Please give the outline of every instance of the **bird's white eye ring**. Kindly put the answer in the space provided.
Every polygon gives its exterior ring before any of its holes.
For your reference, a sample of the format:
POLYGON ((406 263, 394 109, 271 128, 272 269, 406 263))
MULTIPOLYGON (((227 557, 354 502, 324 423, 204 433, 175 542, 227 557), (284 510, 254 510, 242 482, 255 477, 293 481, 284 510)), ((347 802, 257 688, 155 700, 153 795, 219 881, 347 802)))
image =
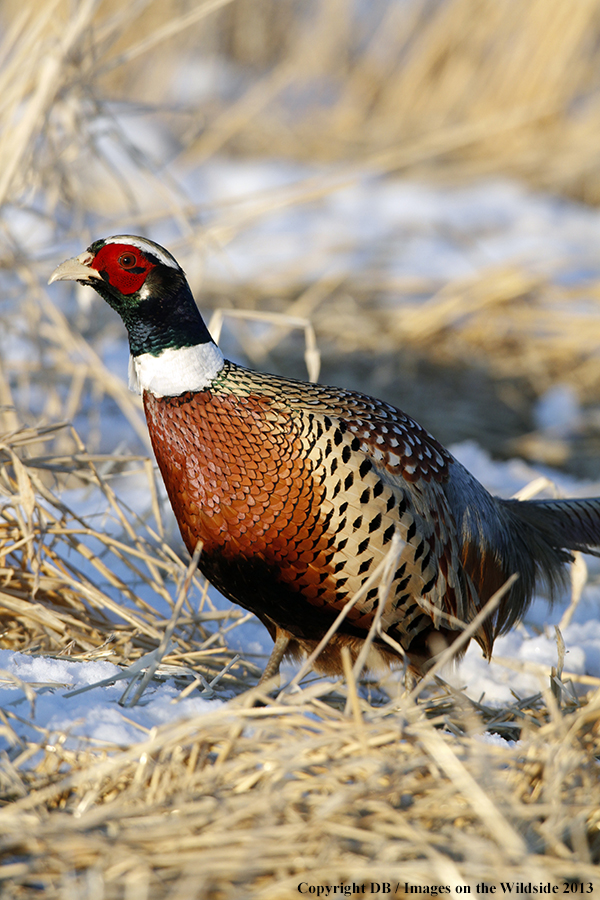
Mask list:
POLYGON ((118 260, 120 266, 125 269, 131 269, 136 265, 137 261, 136 255, 130 252, 126 252, 121 255, 118 260))

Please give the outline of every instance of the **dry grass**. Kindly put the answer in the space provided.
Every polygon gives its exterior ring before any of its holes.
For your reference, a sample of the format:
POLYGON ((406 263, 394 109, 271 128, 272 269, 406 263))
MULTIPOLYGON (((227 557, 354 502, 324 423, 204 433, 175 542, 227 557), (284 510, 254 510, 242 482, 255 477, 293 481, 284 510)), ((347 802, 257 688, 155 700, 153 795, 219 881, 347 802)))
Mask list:
MULTIPOLYGON (((129 665, 158 646, 170 621, 156 610, 173 608, 172 585, 182 582, 186 567, 165 539, 153 470, 147 459, 117 455, 101 457, 90 455, 70 427, 71 436, 79 445, 79 453, 58 456, 39 453, 62 426, 24 428, 4 436, 0 448, 0 624, 3 648, 76 660, 104 660, 129 665), (153 516, 147 511, 144 518, 129 508, 119 493, 123 486, 137 482, 152 500, 153 516), (89 509, 79 514, 67 505, 70 494, 89 509), (32 446, 38 451, 34 457, 26 453, 32 446)), ((203 579, 197 581, 196 591, 186 592, 186 604, 179 616, 175 645, 163 659, 174 674, 189 679, 193 669, 212 679, 234 656, 225 644, 225 630, 245 617, 242 611, 221 612, 212 605, 203 579)), ((260 671, 252 664, 241 663, 225 676, 225 683, 240 687, 248 676, 260 671)))
MULTIPOLYGON (((63 685, 27 685, 5 672, 0 679, 19 688, 26 703, 0 710, 0 733, 11 748, 0 760, 0 876, 3 896, 14 899, 43 895, 49 898, 217 898, 297 896, 297 884, 384 883, 423 885, 472 886, 477 883, 595 881, 600 860, 598 755, 600 751, 600 689, 577 699, 565 673, 562 681, 540 672, 541 693, 499 709, 477 703, 439 681, 435 689, 406 695, 392 679, 375 705, 360 696, 351 667, 345 684, 310 680, 274 699, 252 685, 258 670, 250 661, 238 660, 225 674, 220 685, 237 696, 211 713, 153 730, 137 744, 121 748, 38 728, 35 738, 19 737, 39 691, 64 689, 63 685), (485 742, 483 732, 498 734, 519 744, 485 742)), ((3 503, 0 524, 0 610, 4 647, 76 660, 105 659, 130 666, 161 643, 170 621, 152 609, 151 595, 173 607, 171 583, 182 581, 183 565, 153 527, 126 508, 117 490, 124 471, 142 480, 153 476, 136 458, 92 458, 83 447, 70 461, 40 452, 56 431, 54 426, 6 434, 0 452, 3 503), (93 487, 106 508, 97 527, 67 507, 72 485, 93 487), (132 576, 123 581, 124 563, 132 576)), ((188 596, 159 675, 179 678, 180 688, 196 677, 209 681, 233 658, 215 624, 236 624, 236 611, 226 620, 212 608, 201 583, 196 601, 188 596)))
MULTIPOLYGON (((4 897, 74 897, 129 898, 283 898, 297 896, 299 882, 315 885, 390 883, 404 896, 404 884, 461 886, 512 881, 598 884, 600 783, 597 774, 600 733, 599 690, 578 701, 564 683, 501 709, 492 709, 442 685, 418 704, 398 693, 378 708, 360 698, 350 669, 347 684, 309 683, 274 700, 255 688, 205 716, 155 729, 132 747, 72 746, 66 734, 40 733, 38 741, 20 742, 11 727, 17 724, 15 712, 3 711, 4 735, 16 743, 1 765, 0 866, 4 897), (484 730, 521 741, 515 745, 483 741, 484 730)), ((41 608, 56 610, 51 598, 41 608)), ((29 630, 33 616, 20 621, 29 630)), ((158 633, 165 624, 153 621, 158 633)), ((36 689, 28 688, 31 703, 36 689)))
MULTIPOLYGON (((600 285, 596 280, 567 285, 553 282, 550 278, 513 267, 481 269, 476 275, 441 285, 433 279, 393 279, 366 272, 349 281, 338 278, 323 278, 318 289, 303 290, 279 282, 247 289, 243 302, 254 310, 268 305, 292 314, 309 315, 321 342, 338 353, 392 354, 402 348, 410 348, 450 366, 467 359, 487 370, 496 378, 516 378, 528 383, 535 394, 541 394, 558 381, 571 382, 585 402, 596 398, 600 390, 600 371, 596 361, 600 337, 599 305, 600 285), (282 299, 274 303, 273 294, 282 299)), ((243 346, 257 363, 264 361, 272 347, 268 339, 256 347, 250 339, 243 346)))
MULTIPOLYGON (((118 332, 107 311, 48 295, 42 286, 56 261, 103 234, 168 227, 173 250, 199 285, 204 255, 279 208, 313 201, 358 177, 365 167, 454 179, 501 172, 598 202, 598 1, 537 0, 524 4, 476 0, 372 4, 374 20, 354 17, 350 0, 206 0, 195 4, 40 1, 2 6, 7 25, 0 48, 1 358, 0 365, 0 625, 3 648, 133 666, 167 642, 175 599, 186 572, 156 487, 139 403, 104 362, 118 332), (194 165, 220 152, 276 155, 337 164, 287 190, 205 208, 184 194, 167 162, 194 165), (135 109, 162 125, 166 144, 159 159, 132 144, 118 114, 135 109), (173 98, 174 72, 184 77, 192 65, 218 73, 209 90, 173 98), (150 500, 142 517, 124 502, 133 486, 150 500), (113 429, 126 443, 115 451, 113 429)), ((599 696, 597 683, 585 697, 540 670, 540 694, 494 710, 439 682, 423 696, 404 696, 393 680, 367 704, 349 667, 347 683, 306 682, 276 699, 248 691, 260 670, 253 659, 234 660, 226 635, 244 616, 216 611, 201 579, 194 579, 158 674, 201 686, 223 673, 218 689, 236 698, 202 718, 154 730, 132 747, 99 746, 41 730, 34 741, 18 737, 27 705, 0 710, 0 732, 11 748, 0 759, 0 875, 3 898, 123 900, 297 896, 301 880, 313 885, 380 882, 446 885, 575 879, 596 884, 600 859, 599 696), (486 730, 520 742, 514 746, 481 739, 486 730)), ((329 348, 355 353, 395 353, 404 345, 452 365, 466 358, 480 362, 494 377, 519 376, 538 394, 556 380, 571 380, 586 400, 598 392, 598 284, 568 287, 516 267, 482 272, 467 282, 391 281, 374 270, 351 280, 343 270, 309 285, 298 270, 258 285, 205 285, 215 297, 251 314, 267 308, 288 314, 259 340, 240 332, 247 357, 257 362, 295 325, 304 328, 312 375, 318 363, 313 330, 329 348)), ((7 675, 31 705, 41 689, 7 675)))
MULTIPOLYGON (((353 0, 233 0, 208 0, 189 9, 173 0, 166 5, 146 0, 127 12, 108 2, 93 13, 101 55, 69 53, 69 61, 84 84, 107 89, 114 95, 151 104, 170 101, 170 78, 174 59, 228 61, 227 74, 218 71, 211 91, 186 107, 172 110, 182 151, 198 161, 224 151, 373 165, 378 168, 465 177, 500 171, 522 176, 538 184, 597 203, 600 183, 596 148, 600 137, 598 43, 600 8, 597 0, 532 0, 528 3, 498 3, 493 0, 414 0, 408 3, 380 0, 358 16, 353 0)), ((84 37, 86 50, 91 36, 82 30, 92 11, 82 4, 79 24, 72 22, 72 48, 84 37)))

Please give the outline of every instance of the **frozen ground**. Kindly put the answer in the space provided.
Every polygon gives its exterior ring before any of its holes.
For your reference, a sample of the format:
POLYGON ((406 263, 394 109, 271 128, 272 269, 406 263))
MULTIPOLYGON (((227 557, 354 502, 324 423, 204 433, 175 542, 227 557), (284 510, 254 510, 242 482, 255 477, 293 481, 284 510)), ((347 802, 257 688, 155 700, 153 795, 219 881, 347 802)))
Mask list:
MULTIPOLYGON (((574 281, 599 272, 600 212, 532 192, 510 181, 493 181, 467 187, 440 188, 365 175, 331 193, 305 203, 273 208, 273 196, 293 197, 297 183, 312 173, 280 162, 248 164, 222 161, 209 163, 202 170, 176 173, 182 188, 207 224, 207 254, 192 255, 166 226, 158 226, 148 235, 171 248, 198 286, 203 277, 223 281, 282 279, 296 271, 308 282, 330 271, 362 271, 370 267, 395 277, 419 277, 444 280, 470 274, 490 265, 515 262, 574 281), (264 213, 256 214, 259 197, 265 197, 264 213), (238 226, 242 212, 246 216, 244 227, 238 226)), ((67 698, 67 691, 107 678, 118 670, 107 662, 80 663, 22 655, 0 650, 0 667, 6 674, 0 687, 0 707, 15 711, 22 719, 16 731, 30 737, 36 728, 85 736, 99 743, 126 744, 140 740, 150 727, 206 710, 227 698, 207 699, 197 694, 175 703, 180 690, 173 682, 151 684, 138 708, 124 710, 116 703, 123 690, 123 682, 67 698), (22 685, 9 683, 12 676, 35 687, 36 700, 27 699, 22 685)), ((535 665, 556 665, 558 652, 554 625, 559 623, 568 601, 568 595, 550 611, 545 601, 536 599, 523 624, 496 642, 495 655, 529 664, 527 672, 487 663, 473 644, 457 671, 449 676, 477 699, 483 694, 488 703, 501 703, 538 691, 542 683, 535 665)), ((565 671, 600 677, 600 587, 596 585, 598 565, 590 560, 590 576, 572 620, 562 631, 566 646, 565 671)), ((509 497, 540 474, 522 462, 495 463, 473 443, 453 448, 457 456, 492 491, 509 497)), ((560 391, 540 405, 539 422, 576 421, 578 411, 572 399, 560 391)), ((248 624, 232 634, 244 649, 268 653, 270 641, 261 626, 248 624)), ((126 345, 123 336, 122 343, 98 348, 108 366, 126 379, 126 345)), ((561 495, 597 495, 600 488, 555 475, 561 495)), ((25 244, 33 237, 26 213, 19 211, 9 225, 25 244)), ((108 432, 113 445, 132 440, 125 428, 120 434, 112 418, 108 432)), ((79 291, 85 315, 93 316, 95 294, 79 291)), ((61 246, 57 261, 84 247, 61 246)), ((51 236, 35 233, 35 245, 51 244, 51 236)), ((16 341, 4 352, 26 352, 16 341)))
MULTIPOLYGON (((151 683, 138 707, 123 709, 118 703, 126 684, 122 681, 73 696, 66 694, 83 686, 106 680, 120 671, 109 662, 83 662, 28 656, 6 650, 0 650, 0 708, 18 714, 20 722, 10 719, 17 733, 24 738, 39 738, 39 728, 47 729, 50 743, 54 734, 65 732, 88 739, 94 745, 126 745, 143 739, 151 727, 213 709, 232 695, 226 692, 209 699, 196 692, 182 700, 178 698, 183 686, 170 680, 151 683), (12 676, 31 685, 36 696, 27 696, 25 688, 17 682, 11 683, 12 676)), ((545 600, 537 598, 522 624, 496 642, 495 656, 526 667, 512 668, 484 660, 477 645, 472 644, 457 670, 449 670, 446 677, 453 683, 465 687, 469 695, 491 705, 510 703, 516 697, 527 697, 548 685, 547 666, 557 666, 558 652, 554 625, 559 623, 570 599, 566 595, 551 610, 545 600)), ((595 560, 589 560, 591 574, 571 621, 562 633, 566 645, 565 672, 600 677, 600 587, 595 583, 599 568, 595 560)), ((452 448, 457 456, 493 490, 508 496, 531 481, 537 474, 522 462, 495 463, 473 443, 452 448)), ((268 653, 271 645, 268 635, 259 622, 253 621, 232 631, 231 646, 254 653, 268 653)), ((587 494, 595 487, 576 483, 558 474, 555 481, 563 494, 587 494)), ((212 595, 218 606, 225 608, 230 604, 213 591, 212 595)), ((294 673, 292 666, 284 665, 284 677, 294 673)), ((7 744, 0 733, 0 744, 7 744)))

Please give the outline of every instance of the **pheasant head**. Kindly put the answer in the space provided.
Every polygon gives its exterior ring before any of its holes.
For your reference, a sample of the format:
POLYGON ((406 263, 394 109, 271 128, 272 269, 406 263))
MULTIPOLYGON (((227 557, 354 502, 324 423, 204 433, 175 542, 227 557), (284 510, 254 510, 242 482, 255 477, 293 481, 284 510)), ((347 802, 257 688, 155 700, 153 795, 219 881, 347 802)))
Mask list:
POLYGON ((60 264, 48 281, 70 280, 91 286, 119 313, 127 329, 131 353, 130 385, 140 391, 149 390, 156 396, 173 396, 207 387, 223 366, 223 357, 213 341, 197 307, 183 270, 168 251, 148 239, 130 235, 119 235, 94 242, 85 252, 60 264))

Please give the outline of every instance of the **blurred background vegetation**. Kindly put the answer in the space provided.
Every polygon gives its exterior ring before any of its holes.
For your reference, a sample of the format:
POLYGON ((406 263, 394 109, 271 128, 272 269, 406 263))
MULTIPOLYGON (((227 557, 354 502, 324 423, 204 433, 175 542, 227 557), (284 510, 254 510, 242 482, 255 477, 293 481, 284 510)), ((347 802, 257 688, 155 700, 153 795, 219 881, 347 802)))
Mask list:
MULTIPOLYGON (((532 272, 519 264, 482 270, 467 280, 393 279, 373 265, 365 272, 325 272, 315 286, 299 264, 270 278, 223 280, 205 272, 205 259, 222 251, 235 236, 284 207, 302 208, 371 172, 451 185, 506 175, 540 189, 590 204, 600 202, 600 2, 593 0, 321 0, 136 0, 125 5, 109 0, 33 0, 26 4, 3 0, 0 54, 0 266, 5 275, 2 317, 5 334, 0 393, 6 428, 23 421, 87 418, 86 438, 98 441, 97 399, 108 396, 126 415, 143 441, 138 407, 106 369, 103 348, 120 332, 107 310, 59 309, 41 285, 58 259, 109 233, 142 232, 168 243, 188 273, 203 309, 220 306, 289 312, 311 317, 323 355, 322 380, 372 390, 412 412, 445 442, 472 437, 498 455, 524 454, 535 460, 566 465, 579 474, 592 474, 598 457, 599 331, 597 273, 573 280, 532 272), (223 157, 236 160, 287 160, 302 166, 295 185, 202 204, 177 175, 223 157), (592 411, 586 427, 566 443, 536 440, 531 406, 553 384, 566 382, 592 411)), ((261 347, 239 330, 236 351, 254 364, 302 376, 301 340, 280 330, 261 347)))
MULTIPOLYGON (((528 2, 483 0, 211 0, 204 2, 138 0, 126 8, 115 2, 79 2, 34 0, 26 5, 3 0, 3 153, 13 160, 17 147, 27 160, 44 149, 36 138, 62 136, 62 145, 89 141, 90 122, 106 102, 138 103, 163 118, 175 154, 187 154, 197 161, 219 152, 376 165, 381 170, 469 179, 484 173, 511 173, 544 187, 593 203, 600 199, 598 143, 600 138, 599 49, 600 10, 596 0, 532 0, 528 2), (14 128, 25 103, 32 114, 35 100, 36 118, 14 143, 14 128)), ((13 189, 20 187, 4 172, 13 189)))

